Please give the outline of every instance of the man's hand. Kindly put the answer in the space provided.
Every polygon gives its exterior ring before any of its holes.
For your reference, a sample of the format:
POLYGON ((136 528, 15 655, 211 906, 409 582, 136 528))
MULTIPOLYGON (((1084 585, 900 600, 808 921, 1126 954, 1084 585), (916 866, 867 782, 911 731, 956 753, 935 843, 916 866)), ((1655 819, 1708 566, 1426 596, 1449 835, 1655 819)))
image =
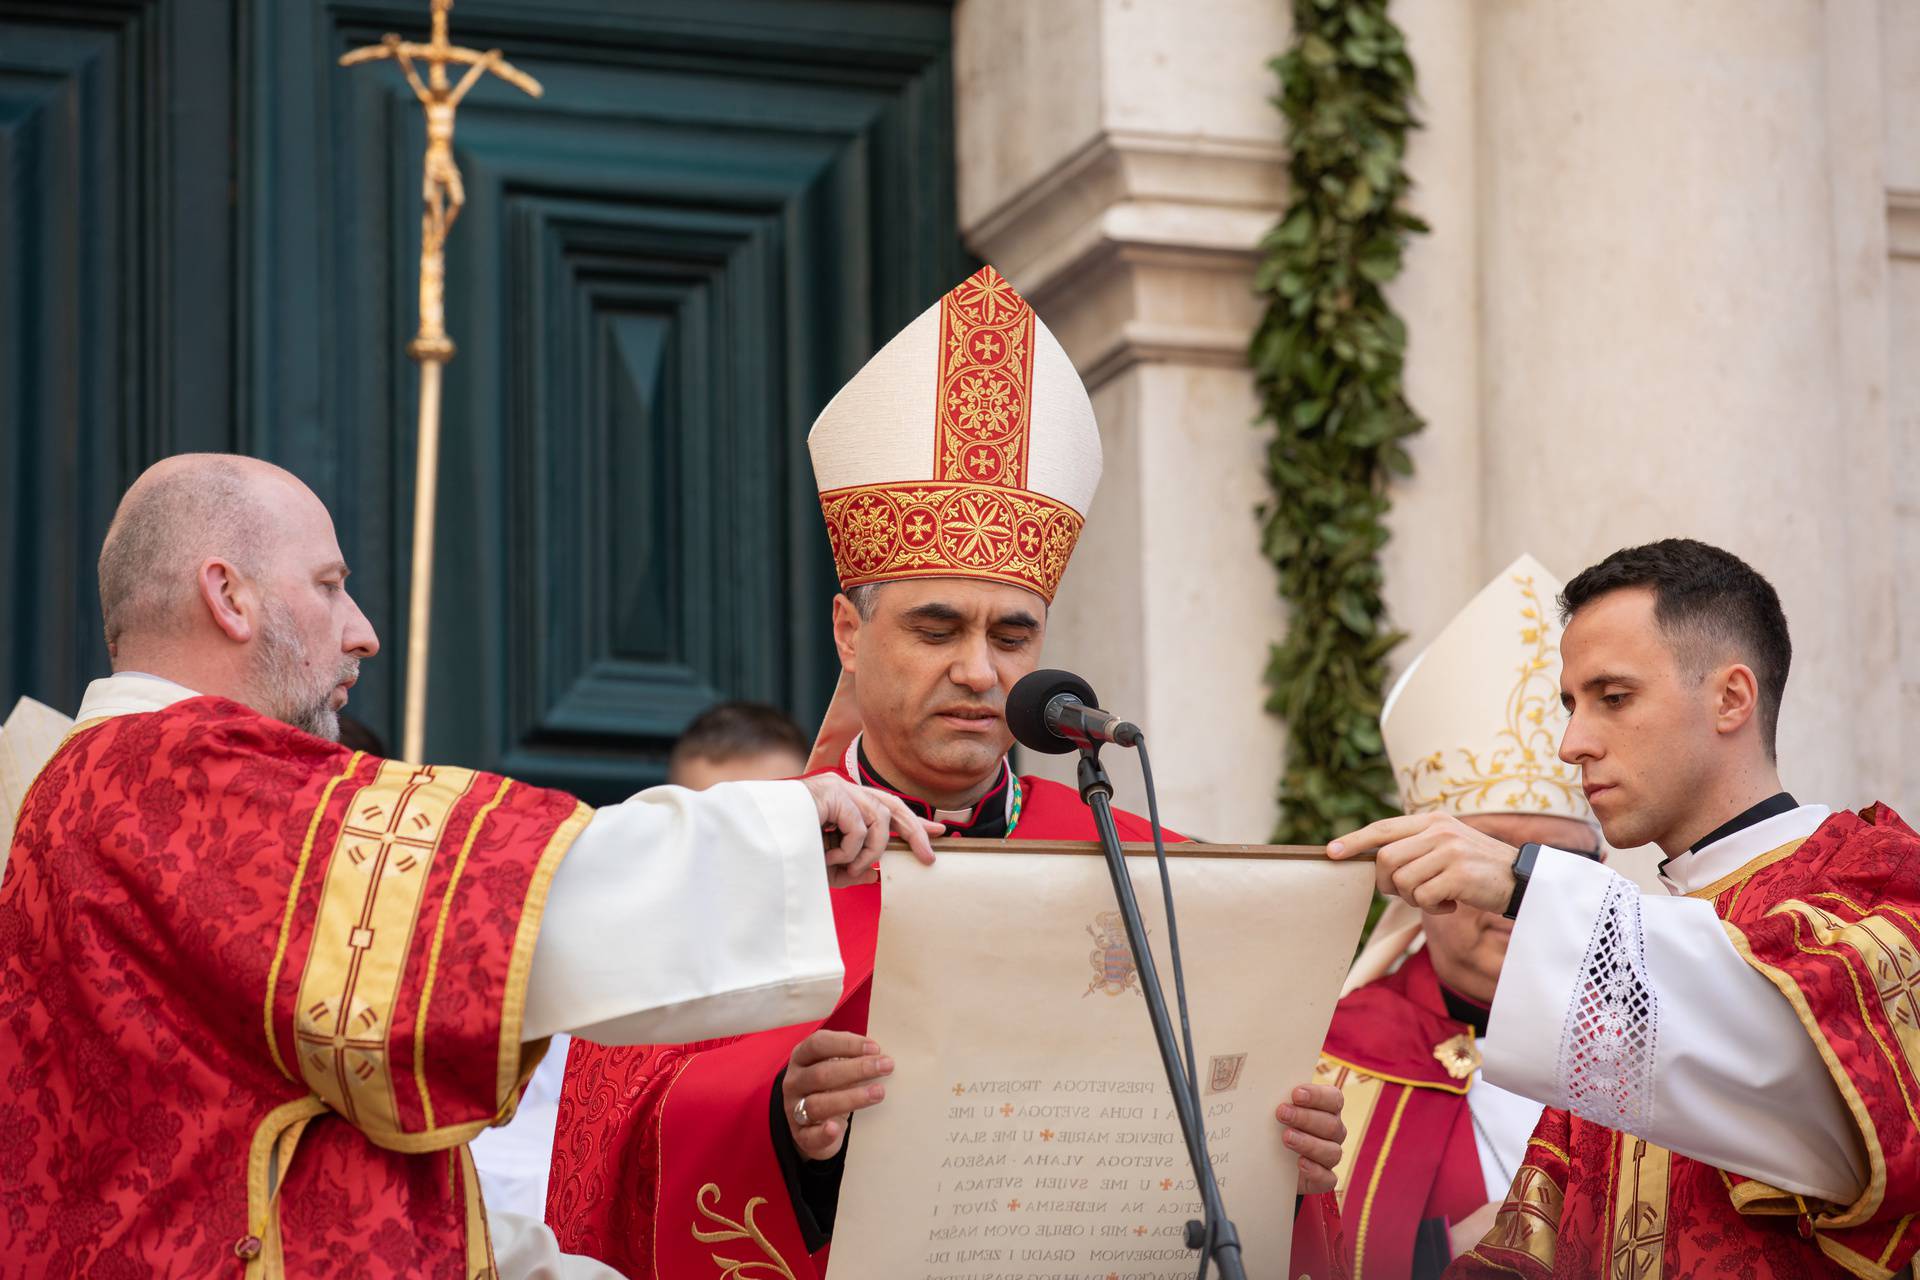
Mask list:
POLYGON ((1498 1214, 1504 1204, 1503 1198, 1491 1201, 1469 1215, 1459 1223, 1452 1225, 1449 1235, 1453 1258, 1458 1257, 1477 1246, 1493 1228, 1498 1214))
POLYGON ((843 1147, 851 1113, 883 1101, 886 1091, 881 1079, 891 1074, 894 1065, 875 1042, 851 1033, 819 1030, 800 1042, 792 1053, 782 1083, 782 1098, 790 1132, 800 1153, 809 1160, 831 1160, 843 1147), (804 1099, 806 1124, 796 1110, 804 1099))
POLYGON ((1341 1115, 1344 1099, 1339 1089, 1330 1086, 1304 1085, 1294 1089, 1291 1103, 1283 1103, 1276 1110, 1276 1117, 1285 1129, 1283 1141, 1299 1155, 1298 1193, 1303 1195, 1330 1192, 1336 1188, 1335 1170, 1340 1161, 1346 1131, 1341 1115))
POLYGON ((837 774, 823 773, 800 779, 815 800, 822 829, 839 832, 842 840, 826 849, 829 885, 836 888, 867 882, 892 833, 900 835, 923 865, 934 861, 928 837, 944 833, 944 825, 917 817, 899 797, 871 788, 857 786, 837 774))
POLYGON ((1398 897, 1422 911, 1439 914, 1451 912, 1458 903, 1498 913, 1506 910, 1516 883, 1511 870, 1518 850, 1444 813, 1425 813, 1384 819, 1332 841, 1327 847, 1328 856, 1337 859, 1377 850, 1376 879, 1380 893, 1398 897))

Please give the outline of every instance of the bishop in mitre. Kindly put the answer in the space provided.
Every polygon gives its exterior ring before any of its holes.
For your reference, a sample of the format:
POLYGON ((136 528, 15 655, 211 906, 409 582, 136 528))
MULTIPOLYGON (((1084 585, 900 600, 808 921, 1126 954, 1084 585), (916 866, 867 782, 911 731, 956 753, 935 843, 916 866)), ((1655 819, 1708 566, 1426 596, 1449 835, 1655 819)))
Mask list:
MULTIPOLYGON (((1518 1169, 1543 1107, 1485 1080, 1481 1064, 1489 1014, 1514 924, 1501 913, 1466 907, 1444 915, 1425 915, 1394 898, 1349 973, 1315 1076, 1344 1094, 1345 1146, 1336 1190, 1349 1269, 1368 1274, 1435 1280, 1453 1255, 1479 1241, 1518 1169)), ((1553 607, 1563 584, 1533 557, 1523 554, 1493 578, 1411 663, 1388 694, 1381 717, 1382 735, 1405 811, 1451 813, 1470 826, 1516 845, 1532 840, 1586 856, 1599 856, 1599 834, 1575 768, 1556 758, 1567 717, 1559 701, 1559 634, 1553 607)), ((1317 1251, 1322 1236, 1301 1232, 1289 1276, 1329 1269, 1317 1251)))
MULTIPOLYGON (((945 824, 950 839, 1093 840, 1091 813, 1071 788, 1014 770, 1003 712, 1008 690, 1040 661, 1048 609, 1079 537, 1101 470, 1101 443, 1090 399, 1063 348, 1025 300, 989 265, 956 287, 889 342, 823 410, 808 437, 820 501, 843 592, 834 602, 834 634, 844 677, 815 756, 820 768, 899 796, 914 812, 945 824)), ((568 1250, 608 1260, 630 1277, 669 1280, 720 1273, 815 1280, 827 1271, 847 1145, 864 1109, 884 1105, 893 1060, 866 1033, 882 897, 877 882, 833 893, 846 981, 838 1006, 823 1019, 707 1046, 608 1048, 575 1043, 568 1062, 549 1197, 548 1218, 568 1250)), ((1299 1158, 1303 1190, 1324 1191, 1338 1156, 1338 1092, 1304 1085, 1288 1105, 1282 1149, 1299 1158)), ((1306 1194, 1302 1231, 1337 1232, 1326 1194, 1306 1194)), ((1115 811, 1123 839, 1151 838, 1146 820, 1115 811)))

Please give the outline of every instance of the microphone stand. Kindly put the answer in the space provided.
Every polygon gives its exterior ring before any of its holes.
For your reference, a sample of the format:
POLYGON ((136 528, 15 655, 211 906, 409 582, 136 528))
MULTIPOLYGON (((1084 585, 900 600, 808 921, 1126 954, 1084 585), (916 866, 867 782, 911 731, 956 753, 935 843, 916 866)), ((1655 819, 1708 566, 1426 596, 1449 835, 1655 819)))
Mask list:
POLYGON ((1080 797, 1091 810, 1103 848, 1150 1017, 1203 1204, 1204 1222, 1189 1220, 1186 1225, 1186 1244, 1191 1249, 1209 1248, 1223 1280, 1245 1280, 1240 1241, 1233 1223, 1227 1218, 1208 1152, 1196 1083, 1188 1080, 1111 811, 1112 783, 1098 757, 1099 744, 1080 747, 1078 778, 1080 797))

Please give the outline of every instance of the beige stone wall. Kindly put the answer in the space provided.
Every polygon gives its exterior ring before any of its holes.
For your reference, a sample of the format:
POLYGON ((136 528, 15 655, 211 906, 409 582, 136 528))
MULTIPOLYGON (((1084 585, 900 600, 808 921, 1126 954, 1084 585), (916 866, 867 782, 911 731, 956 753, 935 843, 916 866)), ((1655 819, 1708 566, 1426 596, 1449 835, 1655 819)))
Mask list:
MULTIPOLYGON (((1419 208, 1432 224, 1393 294, 1413 333, 1408 391, 1430 427, 1413 445, 1417 475, 1396 490, 1387 590, 1411 657, 1493 571, 1526 549, 1566 576, 1620 545, 1678 533, 1716 541, 1752 559, 1782 590, 1797 642, 1781 752, 1789 785, 1809 799, 1920 805, 1920 761, 1909 747, 1920 712, 1920 592, 1901 590, 1920 557, 1920 368, 1920 8, 1909 4, 1627 0, 1585 5, 1503 0, 1400 0, 1394 11, 1414 42, 1426 124, 1411 155, 1419 208)), ((1280 129, 1266 60, 1285 45, 1284 6, 1246 0, 962 0, 956 12, 962 217, 971 245, 1029 294, 1095 389, 1109 471, 1053 618, 1050 661, 1087 672, 1110 704, 1142 714, 1154 736, 1169 820, 1218 838, 1258 838, 1271 825, 1282 732, 1260 709, 1266 647, 1284 624, 1251 509, 1264 495, 1244 344, 1257 314, 1248 293, 1255 243, 1284 202, 1280 129)))
MULTIPOLYGON (((1061 339, 1090 387, 1101 422, 1107 470, 1050 622, 1048 662, 1085 673, 1107 704, 1140 716, 1150 732, 1167 822, 1218 839, 1261 840, 1272 830, 1282 728, 1262 711, 1265 648, 1285 623, 1269 568, 1259 555, 1254 508, 1264 495, 1253 390, 1243 355, 1258 313, 1250 292, 1253 246, 1273 221, 1284 195, 1278 127, 1265 60, 1285 44, 1281 6, 1242 3, 1150 4, 1116 0, 963 0, 955 11, 961 218, 971 246, 1022 290, 1061 339)), ((1111 753, 1123 804, 1140 806, 1137 772, 1121 753, 1111 753)), ((1042 771, 1070 781, 1070 760, 1039 761, 1042 771)))
POLYGON ((1398 493, 1389 586, 1396 613, 1421 640, 1444 622, 1462 548, 1473 549, 1476 581, 1525 548, 1566 576, 1618 546, 1668 535, 1698 536, 1740 552, 1775 580, 1795 631, 1796 661, 1783 720, 1782 769, 1797 792, 1842 804, 1915 795, 1892 705, 1915 671, 1896 619, 1901 564, 1895 496, 1906 469, 1888 408, 1891 336, 1883 66, 1897 63, 1888 27, 1913 23, 1910 7, 1767 3, 1555 5, 1409 0, 1399 7, 1429 87, 1427 121, 1411 158, 1422 208, 1443 232, 1421 247, 1395 295, 1413 321, 1411 392, 1437 428, 1415 445, 1417 476, 1398 493), (1436 481, 1466 455, 1477 460, 1476 484, 1442 495, 1436 481), (1478 335, 1474 362, 1462 361, 1457 335, 1435 332, 1435 312, 1478 335))

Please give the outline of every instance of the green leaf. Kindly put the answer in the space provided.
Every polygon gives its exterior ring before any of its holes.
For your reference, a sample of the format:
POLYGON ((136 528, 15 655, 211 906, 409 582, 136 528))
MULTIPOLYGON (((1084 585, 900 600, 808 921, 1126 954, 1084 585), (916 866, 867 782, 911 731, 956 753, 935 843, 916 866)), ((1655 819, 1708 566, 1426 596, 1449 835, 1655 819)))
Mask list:
POLYGON ((1386 477, 1411 474, 1412 460, 1402 441, 1422 427, 1401 386, 1407 331, 1382 290, 1402 272, 1405 239, 1427 229, 1403 204, 1411 185, 1404 167, 1416 76, 1387 0, 1293 0, 1293 45, 1270 63, 1281 86, 1273 101, 1284 122, 1290 201, 1283 217, 1261 242, 1254 289, 1267 308, 1248 344, 1267 441, 1262 453, 1271 496, 1256 512, 1261 549, 1274 566, 1288 626, 1267 653, 1265 708, 1285 722, 1287 756, 1280 782, 1278 840, 1319 841, 1389 812, 1394 788, 1377 725, 1389 657, 1403 637, 1387 624, 1378 557, 1388 538, 1386 477))

